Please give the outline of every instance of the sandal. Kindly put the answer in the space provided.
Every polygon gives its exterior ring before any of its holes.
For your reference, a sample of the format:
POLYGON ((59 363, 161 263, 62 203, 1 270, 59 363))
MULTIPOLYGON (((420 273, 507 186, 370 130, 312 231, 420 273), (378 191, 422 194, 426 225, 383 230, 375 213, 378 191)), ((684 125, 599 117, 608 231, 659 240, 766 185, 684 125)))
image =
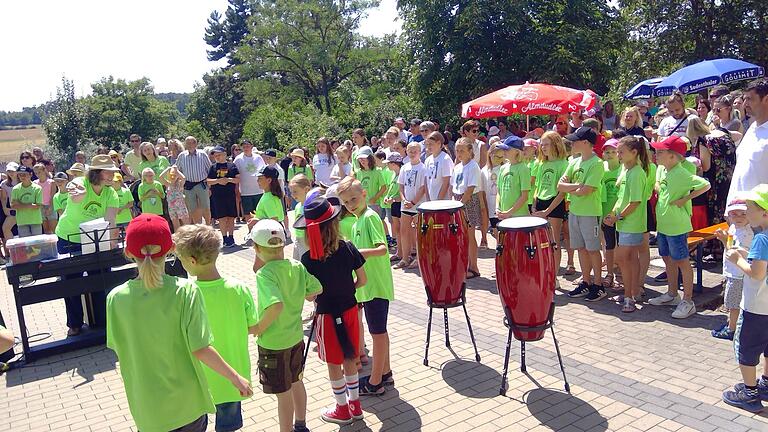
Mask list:
POLYGON ((396 255, 392 255, 391 257, 390 255, 390 263, 395 263, 403 260, 402 259, 402 258, 396 255))
POLYGON ((69 337, 72 336, 76 336, 80 334, 82 329, 83 328, 69 328, 67 332, 67 336, 69 337))
POLYGON ((481 274, 477 271, 469 269, 468 272, 469 276, 466 277, 467 281, 469 279, 472 279, 480 276, 481 274))
POLYGON ((413 259, 407 267, 409 269, 419 269, 419 264, 417 259, 413 259))
POLYGON ((573 265, 568 265, 565 270, 564 269, 563 275, 569 276, 570 275, 574 275, 576 272, 575 266, 573 265))
POLYGON ((603 278, 602 285, 603 287, 608 288, 613 288, 614 286, 614 275, 612 274, 608 274, 603 278))
POLYGON ((407 260, 403 259, 393 266, 393 268, 400 269, 408 267, 411 263, 410 261, 405 261, 407 260))
POLYGON ((481 241, 480 245, 478 246, 481 248, 488 248, 488 244, 487 241, 481 241))
POLYGON ((624 304, 622 308, 622 312, 625 313, 631 313, 636 311, 637 309, 635 302, 635 300, 630 298, 625 298, 624 300, 624 304))

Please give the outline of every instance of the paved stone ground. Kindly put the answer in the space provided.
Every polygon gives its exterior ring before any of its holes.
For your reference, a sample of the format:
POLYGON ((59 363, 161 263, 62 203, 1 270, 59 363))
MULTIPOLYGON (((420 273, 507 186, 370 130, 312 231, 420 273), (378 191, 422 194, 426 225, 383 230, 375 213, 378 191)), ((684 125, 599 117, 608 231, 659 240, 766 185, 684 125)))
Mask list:
MULTIPOLYGON (((506 330, 493 276, 493 252, 481 249, 480 268, 484 276, 468 282, 467 304, 482 361, 476 364, 461 309, 449 310, 452 350, 446 349, 439 314, 433 324, 429 368, 422 364, 428 307, 419 275, 414 272, 394 271, 397 300, 390 307, 391 360, 397 386, 383 397, 364 400, 365 420, 340 429, 347 431, 442 431, 446 429, 481 431, 553 430, 560 431, 768 431, 768 415, 753 415, 724 405, 720 400, 721 391, 740 379, 729 342, 713 339, 708 331, 724 321, 723 313, 701 310, 696 316, 682 321, 670 318, 671 309, 646 306, 634 314, 622 314, 617 305, 607 299, 595 304, 570 299, 559 292, 556 298, 556 330, 571 387, 571 394, 565 393, 551 337, 528 345, 528 374, 519 371, 519 345, 513 345, 507 396, 499 396, 506 330)), ((0 377, 0 413, 0 431, 135 431, 113 353, 102 346, 43 359, 0 377)), ((339 430, 338 426, 321 422, 318 411, 332 402, 325 366, 311 353, 304 378, 309 397, 308 425, 315 431, 339 430)), ((29 334, 49 332, 54 339, 64 338, 64 306, 61 300, 28 308, 29 334)), ((243 404, 246 431, 274 431, 277 426, 275 399, 256 390, 255 396, 243 404)), ((252 250, 228 251, 218 259, 223 274, 253 283, 252 250)), ((3 275, 0 282, 0 308, 11 330, 18 330, 11 289, 3 275)), ((718 295, 717 287, 694 298, 702 305, 718 295)), ((718 275, 706 273, 705 285, 711 287, 720 282, 718 275)), ((571 289, 570 281, 560 278, 563 289, 571 289)), ((664 287, 648 287, 663 293, 664 287)))

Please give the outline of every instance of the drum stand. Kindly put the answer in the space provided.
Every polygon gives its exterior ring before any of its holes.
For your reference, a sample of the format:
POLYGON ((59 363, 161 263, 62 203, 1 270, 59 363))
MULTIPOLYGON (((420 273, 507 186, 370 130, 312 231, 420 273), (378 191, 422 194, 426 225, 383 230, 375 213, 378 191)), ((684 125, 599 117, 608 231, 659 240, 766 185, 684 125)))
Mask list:
MULTIPOLYGON (((552 301, 546 323, 539 326, 520 326, 515 324, 512 318, 511 310, 505 306, 505 312, 504 325, 509 328, 508 337, 506 347, 504 366, 501 385, 499 394, 503 396, 506 394, 508 368, 509 364, 510 352, 513 335, 514 330, 522 332, 539 331, 549 329, 551 330, 552 335, 559 363, 563 375, 564 383, 564 388, 566 392, 570 393, 570 387, 567 380, 562 359, 557 340, 555 336, 553 325, 553 317, 555 305, 552 301)), ((521 341, 521 372, 526 372, 525 349, 525 341, 521 341)))
POLYGON ((427 303, 429 307, 429 314, 426 338, 425 354, 423 364, 428 367, 428 354, 429 350, 430 336, 432 325, 433 309, 438 308, 443 309, 444 314, 445 346, 450 349, 448 314, 447 310, 450 308, 461 306, 463 309, 467 322, 469 334, 474 348, 476 361, 480 362, 481 358, 478 352, 473 332, 465 303, 465 294, 466 286, 464 282, 462 286, 462 294, 461 299, 458 303, 449 305, 434 303, 431 296, 430 291, 427 286, 426 292, 428 300, 427 303))

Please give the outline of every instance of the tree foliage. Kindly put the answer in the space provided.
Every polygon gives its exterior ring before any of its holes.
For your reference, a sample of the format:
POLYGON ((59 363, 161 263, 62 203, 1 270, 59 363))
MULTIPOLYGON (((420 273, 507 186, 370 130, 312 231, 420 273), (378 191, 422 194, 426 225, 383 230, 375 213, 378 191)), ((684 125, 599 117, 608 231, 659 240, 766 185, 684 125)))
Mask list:
POLYGON ((207 44, 212 47, 207 52, 208 61, 217 61, 226 57, 230 66, 238 64, 238 59, 234 55, 248 33, 247 19, 251 14, 251 0, 229 0, 229 5, 223 16, 218 11, 213 11, 208 19, 208 26, 206 30, 204 38, 207 44))
POLYGON ((42 124, 42 109, 39 107, 24 107, 20 112, 12 112, 0 111, 0 128, 11 126, 10 127, 34 125, 42 124))
POLYGON ((322 112, 312 105, 297 101, 289 106, 277 104, 267 104, 259 106, 249 115, 244 128, 244 136, 252 140, 260 149, 273 148, 285 150, 292 146, 299 146, 307 148, 314 147, 315 142, 320 136, 333 137, 340 137, 343 131, 334 118, 322 112))
POLYGON ((191 97, 188 107, 188 119, 194 126, 204 130, 211 140, 221 144, 233 144, 241 137, 245 120, 247 114, 244 109, 245 99, 245 94, 242 83, 238 76, 228 69, 216 72, 207 74, 203 78, 203 85, 197 86, 191 97))
POLYGON ((56 97, 44 106, 43 123, 43 128, 46 134, 49 151, 57 165, 62 166, 74 159, 74 155, 78 150, 79 145, 85 140, 85 114, 81 105, 75 95, 75 87, 73 82, 63 77, 61 86, 57 88, 56 97))

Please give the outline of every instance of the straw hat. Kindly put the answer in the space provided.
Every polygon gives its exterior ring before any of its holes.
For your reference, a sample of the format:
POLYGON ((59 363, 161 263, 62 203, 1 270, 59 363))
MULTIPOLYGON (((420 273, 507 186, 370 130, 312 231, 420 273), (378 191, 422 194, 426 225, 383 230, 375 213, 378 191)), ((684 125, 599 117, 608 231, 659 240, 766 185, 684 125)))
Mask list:
POLYGON ((76 162, 66 171, 68 175, 76 176, 85 172, 85 168, 83 164, 78 162, 76 162))
POLYGON ((294 149, 290 154, 291 157, 299 157, 306 160, 304 151, 301 149, 294 149))
POLYGON ((113 162, 109 155, 97 155, 92 158, 91 164, 89 170, 98 170, 119 171, 119 168, 116 167, 113 162))

